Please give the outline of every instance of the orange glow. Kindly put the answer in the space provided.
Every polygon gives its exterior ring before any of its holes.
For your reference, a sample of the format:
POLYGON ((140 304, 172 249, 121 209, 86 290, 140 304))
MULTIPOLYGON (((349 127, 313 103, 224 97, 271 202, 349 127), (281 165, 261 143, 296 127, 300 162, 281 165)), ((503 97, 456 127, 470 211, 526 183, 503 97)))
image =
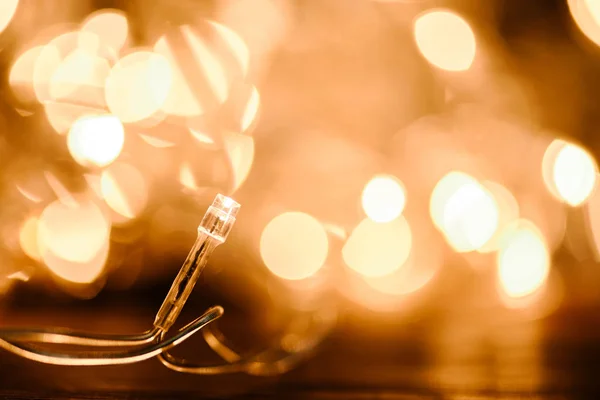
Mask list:
POLYGON ((97 107, 91 107, 74 104, 67 102, 46 102, 44 105, 44 110, 47 119, 52 128, 59 134, 63 135, 69 132, 77 120, 91 116, 105 113, 105 109, 97 107))
POLYGON ((15 61, 10 71, 9 78, 10 87, 15 97, 20 101, 24 103, 29 103, 37 100, 33 85, 34 79, 34 71, 36 62, 45 47, 41 46, 37 46, 29 49, 20 55, 15 61))
POLYGON ((17 184, 18 185, 15 185, 18 191, 27 199, 35 203, 39 203, 43 201, 43 199, 38 195, 32 192, 17 184))
POLYGON ((362 207, 367 216, 374 221, 383 223, 391 221, 399 216, 402 212, 406 202, 405 191, 401 182, 393 176, 381 175, 373 178, 368 182, 363 191, 362 196, 362 207))
POLYGON ((444 235, 449 244, 458 252, 467 252, 479 249, 489 241, 497 231, 499 223, 499 211, 498 206, 492 194, 475 179, 465 174, 458 172, 451 172, 442 178, 433 190, 430 203, 430 213, 435 224, 444 235))
POLYGON ((44 175, 48 184, 51 188, 53 192, 61 203, 74 207, 76 207, 77 203, 72 195, 64 185, 60 181, 55 175, 48 171, 44 171, 44 175))
POLYGON ((593 192, 585 206, 586 210, 585 216, 587 220, 587 225, 589 228, 589 241, 595 253, 596 262, 600 260, 600 190, 595 189, 593 192))
POLYGON ((444 218, 444 210, 447 199, 451 197, 462 185, 469 184, 477 181, 470 176, 464 173, 456 171, 452 171, 439 180, 432 192, 430 200, 430 213, 433 223, 438 229, 442 229, 444 218))
POLYGON ((5 30, 11 21, 14 16, 19 5, 19 0, 2 0, 0 3, 0 33, 5 30))
POLYGON ((499 217, 498 228, 490 240, 483 246, 476 250, 482 253, 486 253, 498 250, 504 229, 518 219, 520 214, 519 204, 511 192, 505 187, 495 182, 487 181, 481 183, 492 195, 498 207, 499 217))
MULTIPOLYGON (((72 58, 70 62, 65 69, 68 71, 75 71, 82 76, 77 77, 79 81, 88 74, 93 73, 92 63, 88 62, 91 57, 81 57, 81 53, 90 53, 96 56, 97 48, 91 49, 78 46, 94 41, 92 40, 82 40, 81 36, 92 36, 92 33, 81 33, 78 31, 69 31, 58 36, 49 41, 44 47, 36 59, 34 68, 33 83, 36 96, 39 102, 43 103, 56 100, 52 95, 52 90, 57 90, 56 86, 59 82, 54 85, 54 89, 52 89, 52 83, 54 75, 61 66, 67 57, 73 52, 79 50, 80 56, 72 58), (77 64, 81 64, 85 67, 80 73, 77 69, 77 64), (83 58, 87 62, 82 62, 83 58)), ((65 78, 63 73, 63 79, 69 79, 65 78)))
POLYGON ((214 21, 207 21, 213 26, 224 41, 225 41, 240 67, 244 76, 247 74, 250 57, 249 49, 243 39, 233 30, 229 27, 214 21))
POLYGON ((598 173, 598 166, 593 156, 580 146, 558 139, 552 142, 546 150, 542 163, 542 172, 545 184, 549 191, 557 198, 572 206, 578 206, 586 202, 594 190, 596 183, 596 177, 598 173))
POLYGON ((202 38, 189 25, 183 25, 178 28, 186 44, 185 48, 174 47, 169 40, 168 36, 162 36, 156 43, 154 47, 155 52, 162 55, 170 63, 173 73, 173 81, 165 101, 161 109, 168 114, 188 117, 201 115, 205 113, 209 104, 204 104, 204 100, 208 96, 219 105, 226 100, 229 90, 229 83, 223 67, 220 61, 202 38), (194 77, 189 76, 185 71, 190 68, 197 69, 202 79, 205 80, 208 87, 208 93, 197 93, 197 89, 192 84, 194 77), (178 57, 179 53, 186 51, 185 59, 180 61, 178 57))
POLYGON ((179 170, 179 182, 187 189, 194 191, 198 189, 198 184, 197 186, 196 180, 190 167, 188 163, 182 163, 179 170))
POLYGON ((108 251, 109 244, 110 224, 96 204, 85 200, 80 202, 75 206, 69 206, 57 201, 50 204, 46 207, 39 218, 38 231, 38 249, 42 250, 42 259, 53 273, 62 278, 72 282, 85 283, 94 281, 102 272, 108 251))
POLYGON ((119 10, 109 9, 103 9, 90 14, 82 24, 81 29, 82 32, 89 32, 94 34, 98 37, 102 39, 102 43, 106 45, 117 55, 125 45, 128 37, 129 26, 125 13, 119 10))
POLYGON ((143 175, 138 169, 131 165, 123 163, 115 163, 102 172, 100 184, 102 196, 111 209, 127 219, 131 219, 137 217, 144 209, 147 203, 148 197, 148 187, 143 175))
MULTIPOLYGON (((294 13, 292 3, 274 0, 239 0, 233 1, 218 2, 217 19, 237 34, 242 39, 249 50, 248 53, 252 55, 252 63, 250 67, 254 73, 261 70, 263 65, 267 62, 270 54, 284 41, 289 29, 293 25, 294 13), (261 29, 255 29, 258 25, 261 29)), ((237 54, 242 53, 238 51, 232 50, 237 54)))
POLYGON ((369 219, 364 219, 351 233, 342 250, 343 259, 347 266, 362 275, 368 277, 376 277, 388 275, 402 267, 408 258, 411 250, 412 242, 412 235, 410 226, 403 216, 386 223, 377 223, 369 219))
POLYGON ((21 248, 26 255, 33 259, 37 261, 41 261, 41 253, 38 248, 38 224, 39 222, 37 217, 34 216, 30 217, 22 224, 19 235, 19 240, 21 248))
POLYGON ((327 257, 329 246, 327 234, 321 223, 311 216, 301 212, 286 212, 272 219, 263 230, 260 240, 260 253, 264 263, 274 275, 287 280, 300 280, 308 278, 316 274, 323 266, 327 257))
POLYGON ((226 133, 224 136, 225 149, 230 160, 233 172, 233 191, 237 190, 243 183, 246 179, 252 167, 254 158, 254 139, 250 136, 233 133, 226 133))
POLYGON ((105 97, 107 105, 111 112, 117 116, 124 122, 134 122, 143 120, 150 117, 162 108, 172 87, 172 71, 169 61, 164 56, 148 51, 136 51, 122 58, 113 66, 106 81, 105 97))
POLYGON ((69 150, 74 159, 80 164, 84 166, 92 166, 103 167, 108 165, 118 157, 122 149, 124 142, 124 129, 119 119, 111 115, 97 115, 84 117, 76 121, 69 132, 67 142, 69 150))
POLYGON ((524 297, 533 293, 543 286, 547 279, 550 267, 550 256, 548 248, 539 230, 529 221, 521 220, 505 230, 501 248, 498 253, 497 258, 499 283, 503 292, 510 297, 515 298, 524 297))
POLYGON ((139 134, 140 138, 153 147, 160 148, 167 148, 175 146, 175 143, 159 138, 152 136, 144 134, 139 134))
POLYGON ((260 104, 260 96, 257 89, 253 85, 250 97, 247 103, 242 116, 241 130, 244 132, 250 127, 255 120, 257 116, 259 110, 260 104))
POLYGON ((7 276, 7 279, 12 280, 18 280, 23 282, 27 282, 30 280, 31 276, 27 271, 18 271, 13 273, 12 273, 7 276))
POLYGON ((215 144, 214 139, 208 134, 195 129, 190 128, 189 130, 192 136, 199 142, 205 144, 215 144))
POLYGON ((60 63, 56 68, 50 79, 49 95, 54 100, 59 100, 66 99, 70 96, 76 94, 77 100, 82 102, 87 100, 90 104, 103 104, 103 100, 100 94, 104 88, 104 83, 110 71, 110 66, 108 61, 84 49, 76 49, 68 54, 60 63), (96 89, 94 93, 86 93, 91 87, 96 89))
POLYGON ((329 223, 324 223, 322 224, 327 233, 328 232, 331 235, 338 238, 339 239, 344 241, 347 239, 348 235, 346 229, 341 226, 335 224, 329 223))
POLYGON ((195 34, 190 26, 185 25, 181 27, 182 33, 192 53, 193 58, 206 76, 212 92, 220 103, 224 102, 227 97, 229 89, 229 83, 227 77, 223 68, 219 61, 206 44, 197 34, 195 34))
POLYGON ((196 98, 193 93, 187 82, 183 72, 175 57, 174 51, 168 41, 166 36, 161 36, 154 46, 154 51, 163 56, 170 62, 172 73, 172 84, 167 97, 161 108, 164 112, 168 114, 186 117, 198 116, 204 114, 205 110, 196 98))
POLYGON ((434 277, 437 271, 434 266, 427 268, 418 268, 411 264, 410 259, 405 268, 401 268, 391 274, 380 277, 365 278, 366 283, 374 289, 381 293, 394 296, 406 296, 414 293, 425 287, 434 277))
POLYGON ((449 71, 464 71, 469 69, 473 63, 476 51, 476 43, 474 34, 468 23, 461 17, 455 13, 447 10, 430 10, 418 17, 414 23, 414 35, 419 51, 428 62, 441 69, 449 71))

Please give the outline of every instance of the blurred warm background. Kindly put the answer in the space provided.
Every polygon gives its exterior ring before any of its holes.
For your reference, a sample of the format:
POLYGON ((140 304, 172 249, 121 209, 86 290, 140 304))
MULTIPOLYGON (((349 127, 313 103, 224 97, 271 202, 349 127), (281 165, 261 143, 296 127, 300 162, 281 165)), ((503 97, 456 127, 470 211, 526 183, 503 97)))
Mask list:
MULTIPOLYGON (((349 353, 358 364, 344 371, 330 367, 335 381, 346 382, 354 372, 370 383, 394 382, 377 357, 387 352, 392 364, 416 359, 399 349, 415 346, 405 338, 413 333, 429 344, 418 364, 435 365, 432 374, 439 387, 531 390, 572 381, 539 371, 548 362, 543 336, 555 330, 577 335, 598 323, 572 316, 600 305, 600 182, 598 178, 600 63, 600 2, 595 0, 177 0, 0 0, 0 274, 4 308, 18 319, 20 300, 54 302, 69 316, 69 306, 85 307, 97 298, 113 298, 155 288, 159 302, 194 240, 197 225, 216 192, 231 196, 243 205, 230 240, 215 253, 195 297, 208 290, 267 330, 291 316, 333 307, 341 313, 340 336, 350 344, 384 340, 379 351, 349 353), (517 346, 523 358, 509 359, 502 346, 517 346), (371 357, 370 372, 361 369, 360 356, 371 357), (417 323, 417 334, 404 328, 417 323)), ((307 367, 302 379, 310 381, 320 374, 307 367)))

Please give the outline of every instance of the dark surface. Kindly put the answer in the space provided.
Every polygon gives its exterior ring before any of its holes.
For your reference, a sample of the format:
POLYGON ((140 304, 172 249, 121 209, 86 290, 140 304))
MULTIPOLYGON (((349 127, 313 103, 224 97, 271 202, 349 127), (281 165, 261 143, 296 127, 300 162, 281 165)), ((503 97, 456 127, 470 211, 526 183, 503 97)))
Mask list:
MULTIPOLYGON (((560 309, 551 316, 536 322, 499 309, 418 312, 419 318, 405 318, 377 315, 358 316, 349 312, 313 359, 289 373, 275 378, 261 378, 242 375, 198 376, 176 373, 166 369, 156 360, 126 366, 104 367, 62 367, 37 364, 4 352, 0 358, 0 398, 19 399, 79 398, 84 399, 224 398, 331 399, 510 398, 596 398, 600 393, 600 342, 596 339, 600 330, 600 308, 576 306, 560 309)), ((13 303, 3 316, 8 325, 45 325, 64 326, 101 332, 135 332, 148 329, 158 304, 155 300, 128 296, 103 296, 90 302, 60 303, 48 301, 13 303)), ((233 338, 251 341, 258 338, 254 316, 229 306, 222 326, 233 338)), ((178 350, 208 363, 217 361, 199 338, 178 350)), ((181 318, 186 322, 210 304, 194 296, 181 318)))

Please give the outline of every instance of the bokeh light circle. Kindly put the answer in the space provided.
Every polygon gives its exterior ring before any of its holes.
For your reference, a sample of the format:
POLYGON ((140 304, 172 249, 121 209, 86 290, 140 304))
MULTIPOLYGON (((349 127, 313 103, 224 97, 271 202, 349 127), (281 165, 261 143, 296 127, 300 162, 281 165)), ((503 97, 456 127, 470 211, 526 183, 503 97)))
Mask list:
POLYGON ((382 175, 375 177, 368 182, 363 191, 362 196, 362 203, 363 209, 368 217, 376 222, 388 222, 398 217, 403 211, 406 201, 405 191, 402 185, 394 176, 382 175))
POLYGON ((439 9, 428 11, 418 16, 414 23, 414 36, 418 49, 426 60, 433 65, 441 69, 455 72, 468 70, 473 63, 476 52, 476 41, 472 28, 464 19, 452 11, 439 9))
POLYGON ((513 298, 524 297, 534 292, 544 284, 548 276, 550 267, 550 257, 549 250, 539 230, 530 222, 521 220, 506 229, 500 250, 497 255, 498 277, 501 288, 506 295, 513 298))
POLYGON ((124 122, 136 122, 149 118, 159 111, 165 102, 170 91, 172 83, 172 72, 170 63, 164 56, 148 51, 136 51, 120 59, 112 68, 106 80, 105 95, 106 103, 110 111, 117 116, 124 122))
POLYGON ((103 167, 108 165, 118 157, 123 147, 124 141, 124 127, 118 118, 112 115, 94 115, 92 116, 85 116, 77 120, 72 126, 68 134, 67 141, 68 149, 75 160, 80 164, 84 166, 90 166, 103 167))
POLYGON ((300 212, 286 212, 272 219, 263 230, 260 240, 260 253, 265 264, 274 275, 287 280, 301 280, 311 277, 319 271, 326 261, 329 246, 327 234, 321 223, 310 215, 300 212))

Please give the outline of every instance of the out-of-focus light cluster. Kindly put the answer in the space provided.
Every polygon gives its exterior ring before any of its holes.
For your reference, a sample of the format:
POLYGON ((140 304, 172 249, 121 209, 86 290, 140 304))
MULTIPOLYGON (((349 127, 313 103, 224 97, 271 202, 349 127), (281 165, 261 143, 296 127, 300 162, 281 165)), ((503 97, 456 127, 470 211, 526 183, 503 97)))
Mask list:
POLYGON ((396 178, 392 176, 382 176, 373 178, 365 187, 362 196, 362 205, 365 212, 370 219, 376 222, 389 222, 397 218, 402 212, 406 202, 404 189, 396 178))
POLYGON ((544 239, 538 229, 530 221, 520 220, 515 222, 505 230, 501 248, 497 253, 498 275, 501 288, 508 296, 516 298, 527 296, 543 286, 548 276, 550 268, 550 254, 544 239))
POLYGON ((324 228, 319 221, 307 214, 299 212, 288 212, 279 215, 271 220, 263 230, 260 240, 260 251, 265 264, 275 275, 288 280, 298 280, 305 279, 314 275, 324 266, 329 250, 328 238, 324 228))
MULTIPOLYGON (((295 205, 261 222, 257 248, 268 271, 288 283, 313 282, 332 273, 332 285, 352 287, 350 297, 371 307, 366 293, 379 293, 386 301, 416 294, 433 282, 440 266, 456 258, 493 269, 500 295, 513 299, 528 298, 545 287, 551 275, 551 263, 567 207, 580 207, 592 229, 592 243, 600 255, 600 228, 597 161, 582 145, 552 136, 550 145, 524 121, 514 130, 491 94, 480 89, 492 80, 486 42, 469 15, 447 8, 429 8, 428 2, 417 2, 407 23, 406 43, 414 43, 412 58, 424 60, 435 74, 448 114, 430 116, 399 132, 399 151, 384 134, 381 144, 390 145, 393 155, 383 162, 380 158, 346 174, 352 163, 328 170, 330 160, 346 159, 340 140, 325 152, 313 141, 309 166, 278 165, 271 170, 294 170, 285 185, 295 205), (328 193, 329 208, 306 198, 320 190, 328 193), (484 102, 466 110, 453 109, 466 98, 484 102), (490 105, 499 128, 478 113, 490 105), (338 177, 344 182, 336 188, 348 197, 328 192, 338 177), (334 170, 324 185, 310 182, 334 170), (451 85, 458 83, 466 86, 465 93, 451 85)), ((48 267, 56 277, 81 284, 95 281, 104 273, 114 230, 132 226, 150 207, 153 188, 161 190, 160 178, 178 182, 185 193, 197 195, 226 174, 233 192, 243 184, 255 162, 255 139, 249 134, 260 112, 261 94, 250 78, 257 71, 249 57, 260 57, 282 40, 287 21, 281 16, 285 1, 244 1, 219 3, 216 21, 168 25, 150 34, 150 43, 137 43, 126 13, 116 10, 99 10, 86 17, 78 26, 59 27, 51 37, 42 36, 20 51, 12 64, 8 78, 16 109, 25 119, 42 109, 49 126, 66 145, 67 152, 88 186, 75 190, 50 168, 39 167, 40 185, 18 180, 15 187, 31 205, 31 213, 23 217, 18 243, 25 254, 48 267), (211 168, 219 163, 214 153, 222 152, 229 164, 223 168, 211 168), (252 25, 244 16, 253 12, 252 25), (255 26, 265 26, 272 35, 255 26)), ((293 71, 299 54, 316 60, 309 74, 321 71, 330 59, 310 46, 311 34, 336 47, 344 37, 327 37, 316 24, 301 25, 303 37, 286 42, 279 63, 293 71)), ((600 45, 600 7, 592 0, 569 0, 569 9, 577 27, 593 42, 600 45)), ((153 229, 176 230, 176 222, 165 222, 165 215, 179 221, 188 215, 167 205, 151 217, 153 229)), ((298 115, 310 121, 313 103, 324 109, 314 112, 328 124, 333 113, 312 95, 308 106, 298 101, 298 115)), ((17 0, 0 3, 0 32, 7 27, 19 4, 17 0)), ((277 127, 276 144, 263 154, 275 153, 288 138, 277 127)), ((369 92, 335 97, 333 104, 348 96, 353 101, 374 94, 369 92)), ((295 108, 296 92, 290 94, 281 110, 295 108)), ((271 86, 276 96, 281 77, 273 72, 271 86)), ((354 55, 356 43, 349 43, 339 54, 354 55)), ((345 124, 351 109, 339 113, 345 124)), ((345 91, 327 88, 316 94, 345 91)), ((381 130, 399 129, 396 122, 381 130)), ((368 153, 364 146, 355 153, 368 153)))
MULTIPOLYGON (((294 238, 296 252, 284 252, 284 228, 293 229, 291 224, 280 227, 276 235, 273 230, 276 223, 283 220, 287 213, 274 218, 264 229, 261 239, 261 254, 266 265, 274 275, 287 280, 309 279, 317 274, 328 259, 331 266, 342 263, 354 277, 349 281, 332 277, 335 286, 344 286, 343 291, 367 307, 384 310, 389 308, 391 299, 403 298, 418 292, 433 281, 439 261, 422 256, 439 252, 440 243, 430 234, 425 241, 414 235, 413 226, 409 221, 416 218, 422 230, 424 225, 418 214, 406 209, 410 188, 393 175, 375 175, 365 184, 360 198, 361 212, 368 217, 360 221, 346 236, 346 229, 322 223, 323 229, 317 229, 316 219, 303 213, 293 213, 310 220, 315 232, 294 238), (340 256, 330 254, 326 257, 326 232, 331 235, 330 241, 342 241, 340 256), (289 270, 290 265, 300 265, 295 270, 296 274, 289 270), (317 253, 316 241, 323 243, 317 253)), ((528 202, 523 212, 521 205, 526 199, 516 194, 503 184, 490 180, 480 180, 465 172, 451 170, 435 182, 429 196, 429 216, 432 224, 452 250, 468 257, 478 254, 489 268, 494 268, 499 295, 504 305, 510 308, 530 306, 547 287, 551 268, 552 251, 544 234, 536 224, 522 215, 528 215, 528 202)), ((539 179, 558 201, 572 207, 583 205, 593 194, 596 183, 597 167, 594 158, 580 146, 561 140, 554 140, 540 160, 539 179)))
MULTIPOLYGON (((29 174, 43 177, 32 181, 16 181, 17 190, 32 203, 31 211, 22 223, 19 238, 23 253, 46 266, 63 283, 88 284, 100 280, 106 270, 113 228, 133 229, 138 218, 144 214, 153 195, 150 189, 171 184, 160 180, 164 177, 178 180, 185 192, 199 196, 227 171, 230 191, 238 190, 248 175, 254 161, 254 139, 249 134, 260 109, 260 94, 248 78, 251 52, 239 34, 221 22, 203 20, 196 24, 168 27, 151 46, 140 46, 132 36, 127 13, 120 10, 104 9, 91 13, 77 26, 53 26, 52 35, 42 34, 16 55, 9 72, 9 83, 16 109, 27 119, 41 109, 51 129, 62 136, 72 161, 80 166, 85 187, 76 189, 51 171, 51 164, 29 174), (197 160, 217 152, 224 155, 230 165, 216 172, 203 172, 197 160)), ((0 2, 0 31, 4 30, 15 13, 19 1, 0 2)))
POLYGON ((414 35, 417 46, 424 58, 434 66, 443 70, 454 72, 465 71, 469 69, 474 61, 476 53, 476 43, 475 36, 471 27, 461 16, 449 10, 429 10, 417 17, 414 23, 414 35))
POLYGON ((543 171, 544 181, 549 191, 558 199, 572 206, 577 206, 581 205, 588 199, 595 189, 598 172, 598 167, 594 158, 584 149, 576 144, 570 143, 560 139, 556 139, 547 147, 544 157, 542 167, 543 171))
POLYGON ((499 225, 499 208, 491 192, 475 179, 466 174, 459 172, 451 172, 442 178, 435 187, 431 197, 430 211, 433 222, 445 236, 449 244, 458 252, 466 252, 478 250, 488 242, 497 230, 499 225))

